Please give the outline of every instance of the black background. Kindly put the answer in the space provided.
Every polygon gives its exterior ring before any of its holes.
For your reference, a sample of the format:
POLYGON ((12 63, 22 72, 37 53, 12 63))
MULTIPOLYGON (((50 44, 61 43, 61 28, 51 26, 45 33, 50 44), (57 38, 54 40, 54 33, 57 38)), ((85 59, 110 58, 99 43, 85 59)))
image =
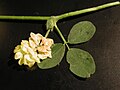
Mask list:
MULTIPOLYGON (((51 69, 45 70, 41 70, 37 68, 36 69, 31 71, 19 66, 15 61, 13 58, 13 51, 15 46, 19 44, 20 44, 21 40, 26 39, 29 37, 29 33, 32 32, 36 33, 38 32, 44 35, 46 31, 45 30, 45 22, 19 21, 0 21, 0 90, 119 90, 120 88, 120 6, 114 6, 116 7, 109 8, 92 13, 89 13, 72 18, 66 19, 58 23, 58 25, 60 28, 65 37, 66 38, 72 26, 77 22, 87 20, 93 22, 97 29, 97 30, 94 36, 89 42, 82 44, 71 46, 73 47, 77 47, 87 51, 91 53, 95 60, 97 68, 95 74, 90 77, 91 78, 85 79, 79 78, 72 74, 69 70, 69 66, 66 61, 65 56, 59 66, 57 66, 51 69)), ((99 5, 110 2, 114 1, 116 0, 0 0, 0 15, 36 15, 34 16, 41 15, 56 15, 71 11, 77 10, 90 7, 99 5)), ((53 38, 56 43, 58 42, 62 42, 57 33, 52 32, 49 36, 49 37, 53 38)))

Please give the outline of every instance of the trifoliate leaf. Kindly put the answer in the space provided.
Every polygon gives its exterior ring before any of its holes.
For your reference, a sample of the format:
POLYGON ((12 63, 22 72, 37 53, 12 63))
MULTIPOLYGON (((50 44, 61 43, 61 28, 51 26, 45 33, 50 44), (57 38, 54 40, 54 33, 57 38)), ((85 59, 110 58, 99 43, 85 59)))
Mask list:
POLYGON ((68 36, 68 43, 72 44, 76 44, 85 42, 91 39, 93 36, 96 30, 95 26, 90 22, 88 21, 83 21, 81 22, 80 22, 74 25, 71 30, 68 36))
POLYGON ((54 44, 54 46, 52 48, 52 58, 48 58, 44 60, 40 63, 37 64, 39 68, 43 69, 47 69, 57 66, 61 61, 64 55, 65 51, 65 45, 61 43, 57 43, 59 44, 54 44))
POLYGON ((71 48, 67 53, 67 61, 70 65, 70 71, 74 73, 76 75, 80 77, 86 78, 91 77, 89 76, 95 72, 95 64, 92 56, 87 52, 83 50, 75 48, 71 48))

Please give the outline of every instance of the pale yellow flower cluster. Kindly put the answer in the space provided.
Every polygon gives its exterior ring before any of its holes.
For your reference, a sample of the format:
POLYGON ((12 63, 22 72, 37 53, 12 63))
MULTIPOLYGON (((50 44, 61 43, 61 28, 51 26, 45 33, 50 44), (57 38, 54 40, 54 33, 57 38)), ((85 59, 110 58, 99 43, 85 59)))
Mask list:
POLYGON ((42 35, 38 33, 39 34, 35 34, 31 32, 30 35, 29 40, 22 40, 21 45, 17 45, 14 50, 15 55, 14 57, 16 60, 19 59, 18 64, 20 65, 24 64, 25 65, 29 65, 27 66, 31 67, 36 63, 34 62, 40 63, 40 59, 52 58, 51 51, 51 46, 54 44, 53 39, 43 37, 42 35))

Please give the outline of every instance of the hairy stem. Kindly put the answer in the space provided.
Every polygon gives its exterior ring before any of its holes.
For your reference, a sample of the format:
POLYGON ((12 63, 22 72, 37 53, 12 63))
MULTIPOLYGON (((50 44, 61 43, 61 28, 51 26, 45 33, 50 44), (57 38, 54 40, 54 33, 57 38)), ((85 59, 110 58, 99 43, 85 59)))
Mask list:
MULTIPOLYGON (((120 5, 120 2, 119 1, 115 1, 117 2, 114 2, 102 5, 99 6, 86 9, 75 11, 63 14, 55 16, 57 20, 58 20, 72 16, 73 16, 85 13, 95 11, 109 7, 117 5, 120 5)), ((7 16, 4 15, 0 16, 1 21, 2 19, 6 20, 4 19, 11 20, 47 20, 51 17, 49 16, 7 16)))
POLYGON ((86 9, 76 11, 63 14, 56 16, 56 17, 58 20, 72 16, 78 15, 89 12, 95 11, 109 7, 117 5, 120 5, 120 2, 119 1, 115 1, 117 2, 114 2, 102 5, 99 6, 86 9))
POLYGON ((57 26, 56 24, 55 27, 61 38, 66 46, 67 46, 68 50, 70 50, 70 49, 68 45, 66 40, 65 39, 63 35, 57 26))
POLYGON ((5 20, 37 20, 35 21, 40 20, 47 20, 51 17, 47 16, 0 16, 1 21, 2 19, 5 20))

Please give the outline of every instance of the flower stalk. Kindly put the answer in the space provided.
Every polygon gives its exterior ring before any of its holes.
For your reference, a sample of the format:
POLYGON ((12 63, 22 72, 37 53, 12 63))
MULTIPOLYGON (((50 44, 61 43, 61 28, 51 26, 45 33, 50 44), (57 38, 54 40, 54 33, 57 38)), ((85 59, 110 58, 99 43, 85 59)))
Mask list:
POLYGON ((51 30, 50 29, 46 32, 45 37, 47 38, 51 30))

